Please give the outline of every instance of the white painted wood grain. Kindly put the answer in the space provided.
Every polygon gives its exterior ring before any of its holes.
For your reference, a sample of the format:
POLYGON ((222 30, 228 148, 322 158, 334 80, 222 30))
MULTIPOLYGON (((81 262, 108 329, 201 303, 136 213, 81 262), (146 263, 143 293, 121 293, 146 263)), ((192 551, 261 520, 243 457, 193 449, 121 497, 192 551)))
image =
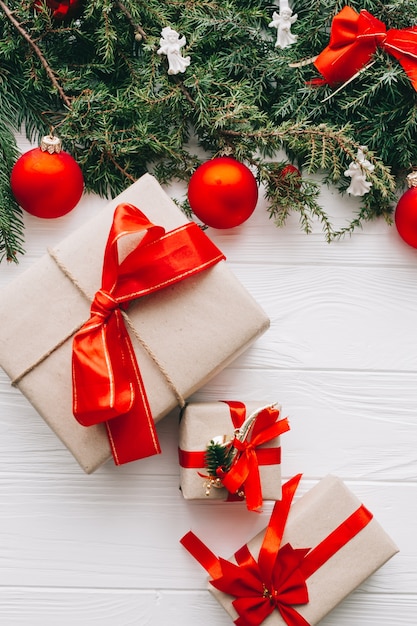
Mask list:
MULTIPOLYGON (((168 624, 197 624, 201 626, 230 626, 230 619, 223 610, 207 592, 198 592, 191 590, 174 591, 157 589, 149 591, 130 589, 123 592, 91 589, 66 591, 37 589, 18 590, 14 588, 0 590, 0 620, 5 616, 5 622, 17 626, 26 626, 34 623, 55 624, 61 626, 72 626, 79 624, 93 626, 164 626, 168 624)), ((414 597, 406 595, 393 595, 385 597, 385 602, 381 602, 381 597, 376 594, 372 597, 357 591, 321 622, 321 626, 371 626, 376 623, 380 626, 408 626, 417 612, 417 605, 414 597)))
MULTIPOLYGON (((323 626, 417 626, 417 404, 417 251, 406 246, 382 220, 369 224, 350 238, 327 245, 317 223, 309 237, 299 232, 297 216, 292 216, 283 230, 274 229, 261 199, 251 220, 231 231, 207 231, 227 256, 231 268, 272 318, 271 328, 256 344, 190 399, 196 401, 227 399, 279 401, 291 424, 291 431, 282 437, 284 479, 302 471, 301 495, 327 473, 339 474, 373 513, 399 546, 401 551, 324 620, 323 626)), ((92 476, 86 476, 17 389, 12 389, 4 372, 0 374, 0 624, 19 626, 191 626, 226 626, 230 620, 206 590, 206 574, 177 542, 191 527, 214 551, 225 558, 266 525, 272 505, 267 502, 261 514, 250 514, 242 504, 184 502, 178 489, 177 437, 178 413, 174 412, 157 425, 163 452, 158 456, 118 468, 109 463, 92 476)), ((0 289, 52 246, 100 210, 105 200, 85 197, 74 211, 58 220, 44 221, 25 215, 27 252, 18 265, 0 265, 0 289)), ((339 197, 332 189, 323 189, 321 200, 341 227, 357 208, 357 200, 339 197)), ((177 197, 185 190, 176 185, 168 190, 177 197)))
MULTIPOLYGON (((1 502, 7 502, 0 528, 4 542, 0 553, 3 566, 1 585, 72 587, 131 588, 204 589, 206 574, 188 555, 177 541, 190 529, 200 536, 215 553, 226 558, 265 526, 271 512, 272 503, 266 504, 262 513, 255 515, 246 510, 243 503, 214 505, 204 502, 184 502, 178 490, 177 476, 106 476, 102 474, 86 484, 84 478, 68 481, 59 476, 20 476, 18 489, 12 487, 16 478, 12 475, 0 482, 1 502)), ((414 593, 417 582, 415 570, 409 569, 412 560, 417 558, 415 543, 415 525, 417 502, 412 498, 407 501, 413 492, 409 485, 396 482, 356 481, 347 482, 401 548, 401 552, 363 585, 370 591, 414 593)), ((304 478, 299 496, 318 481, 304 478)))

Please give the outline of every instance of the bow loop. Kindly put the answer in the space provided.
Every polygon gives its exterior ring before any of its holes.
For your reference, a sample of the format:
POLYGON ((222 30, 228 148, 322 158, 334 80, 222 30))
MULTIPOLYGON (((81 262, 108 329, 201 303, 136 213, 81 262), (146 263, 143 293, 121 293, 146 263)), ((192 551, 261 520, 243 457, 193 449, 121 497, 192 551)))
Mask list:
POLYGON ((329 44, 317 57, 314 64, 325 79, 312 82, 333 85, 347 82, 368 64, 378 48, 381 48, 396 58, 400 63, 412 82, 413 87, 417 90, 417 27, 401 30, 391 29, 387 31, 385 24, 365 10, 361 10, 359 14, 350 6, 346 6, 333 18, 329 44))

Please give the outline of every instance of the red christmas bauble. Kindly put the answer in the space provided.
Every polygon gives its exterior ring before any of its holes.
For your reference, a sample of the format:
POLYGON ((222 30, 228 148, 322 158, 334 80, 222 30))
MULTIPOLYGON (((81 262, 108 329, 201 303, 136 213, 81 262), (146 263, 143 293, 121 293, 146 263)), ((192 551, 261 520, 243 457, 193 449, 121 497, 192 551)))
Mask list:
POLYGON ((249 218, 256 207, 258 196, 258 188, 256 180, 249 168, 240 162, 230 157, 217 157, 199 166, 191 177, 188 189, 188 197, 191 208, 197 217, 205 224, 214 228, 221 229, 231 228, 241 224, 249 218))
POLYGON ((60 149, 60 141, 56 138, 44 137, 40 147, 30 150, 19 157, 12 169, 10 182, 12 191, 16 200, 23 209, 34 216, 42 218, 54 218, 63 216, 74 208, 82 196, 84 185, 84 180, 80 167, 71 155, 60 149))
POLYGON ((397 205, 394 216, 395 225, 400 236, 407 244, 417 249, 417 186, 411 186, 401 197, 397 205))

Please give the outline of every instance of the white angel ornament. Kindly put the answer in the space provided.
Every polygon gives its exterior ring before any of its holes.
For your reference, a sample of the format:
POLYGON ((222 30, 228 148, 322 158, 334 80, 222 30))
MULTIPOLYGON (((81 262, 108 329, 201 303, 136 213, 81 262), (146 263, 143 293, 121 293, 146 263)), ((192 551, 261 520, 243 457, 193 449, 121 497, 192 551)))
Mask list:
POLYGON ((285 48, 295 43, 297 39, 297 35, 292 34, 291 31, 292 24, 298 19, 298 15, 293 13, 292 9, 288 6, 288 0, 280 0, 280 12, 273 11, 272 20, 269 24, 269 27, 277 28, 277 39, 274 47, 285 48))
POLYGON ((364 155, 365 146, 363 146, 357 150, 357 160, 350 163, 348 168, 344 173, 345 176, 351 177, 351 182, 346 192, 355 196, 362 196, 369 192, 372 186, 371 182, 366 180, 366 171, 372 172, 374 170, 374 166, 364 155))
POLYGON ((166 54, 169 66, 168 71, 168 75, 175 75, 179 73, 183 73, 190 64, 190 56, 182 57, 181 52, 181 48, 186 44, 186 40, 185 36, 180 38, 178 32, 170 27, 164 27, 161 32, 160 47, 157 51, 157 54, 166 54))

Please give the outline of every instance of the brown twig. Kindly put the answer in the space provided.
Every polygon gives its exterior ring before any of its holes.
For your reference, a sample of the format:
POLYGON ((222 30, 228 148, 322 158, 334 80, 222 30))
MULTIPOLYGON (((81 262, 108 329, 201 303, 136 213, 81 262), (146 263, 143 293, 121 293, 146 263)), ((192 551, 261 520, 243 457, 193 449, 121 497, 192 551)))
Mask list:
POLYGON ((4 2, 0 0, 0 7, 21 36, 27 41, 39 59, 53 85, 57 90, 61 99, 67 107, 71 108, 71 101, 57 80, 55 75, 40 49, 30 36, 28 32, 25 30, 14 16, 13 13, 4 2))
POLYGON ((121 173, 129 180, 133 183, 136 182, 137 179, 129 173, 117 162, 112 153, 106 151, 106 156, 121 173))
POLYGON ((131 14, 122 2, 118 0, 114 4, 123 12, 130 23, 137 34, 139 34, 144 41, 146 41, 147 37, 146 33, 145 32, 140 25, 135 22, 133 17, 131 14))
POLYGON ((194 107, 195 107, 195 102, 192 97, 191 95, 181 80, 177 76, 173 76, 174 81, 178 86, 185 97, 190 104, 194 107))

